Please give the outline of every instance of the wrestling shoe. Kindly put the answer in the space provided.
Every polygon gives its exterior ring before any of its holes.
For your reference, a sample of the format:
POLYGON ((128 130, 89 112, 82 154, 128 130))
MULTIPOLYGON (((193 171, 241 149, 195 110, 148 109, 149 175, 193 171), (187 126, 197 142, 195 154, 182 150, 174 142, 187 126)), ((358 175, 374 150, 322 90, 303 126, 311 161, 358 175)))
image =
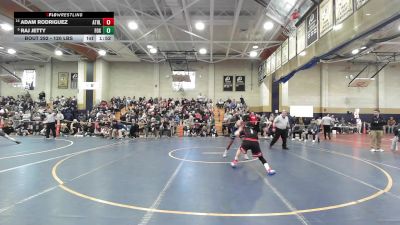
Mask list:
POLYGON ((225 150, 224 151, 224 152, 222 156, 224 158, 228 157, 227 156, 227 152, 229 151, 225 150))
POLYGON ((237 166, 238 162, 238 160, 234 160, 231 162, 231 166, 234 168, 237 166))
POLYGON ((275 173, 276 175, 276 171, 272 169, 268 169, 270 170, 267 170, 267 174, 270 176, 274 175, 275 173))

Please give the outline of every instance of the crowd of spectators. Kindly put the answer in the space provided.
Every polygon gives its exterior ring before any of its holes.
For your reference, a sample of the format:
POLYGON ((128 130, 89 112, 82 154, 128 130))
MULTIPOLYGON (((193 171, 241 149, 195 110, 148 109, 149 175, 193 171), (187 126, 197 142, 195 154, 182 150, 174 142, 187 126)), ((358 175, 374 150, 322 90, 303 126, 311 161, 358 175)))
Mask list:
MULTIPOLYGON (((213 110, 214 105, 212 100, 200 95, 195 99, 179 98, 181 99, 168 98, 122 97, 114 97, 109 101, 104 101, 94 106, 92 110, 78 113, 77 100, 75 97, 66 98, 64 96, 52 98, 46 103, 45 93, 41 92, 35 101, 28 93, 26 95, 14 97, 0 97, 0 116, 2 117, 4 125, 3 129, 8 133, 16 133, 17 135, 44 134, 44 130, 46 114, 54 112, 56 120, 60 121, 60 131, 61 135, 91 136, 102 136, 108 138, 139 137, 139 136, 150 137, 172 136, 176 134, 178 125, 183 125, 183 136, 217 136, 217 131, 215 125, 215 116, 213 110)), ((246 111, 243 99, 238 103, 233 99, 228 99, 223 102, 227 115, 239 115, 246 111)))
MULTIPOLYGON (((107 138, 140 137, 153 137, 172 136, 176 135, 178 125, 183 125, 183 136, 217 136, 216 121, 221 117, 219 109, 215 111, 219 114, 214 115, 214 106, 222 110, 224 114, 222 121, 222 127, 223 135, 229 135, 235 123, 248 109, 242 96, 239 101, 232 99, 224 100, 220 99, 215 103, 200 94, 197 98, 188 99, 132 97, 113 97, 108 101, 104 101, 94 106, 92 110, 84 112, 79 112, 76 97, 55 97, 46 102, 45 93, 41 92, 35 101, 28 92, 24 95, 19 95, 15 97, 7 96, 0 96, 0 115, 4 122, 3 129, 7 133, 15 133, 19 135, 44 134, 46 113, 54 113, 56 118, 60 123, 60 134, 65 135, 88 136, 102 136, 107 138)), ((321 118, 310 119, 293 117, 289 116, 292 135, 296 135, 296 129, 300 129, 304 133, 313 134, 320 131, 316 127, 320 127, 321 118), (314 128, 309 133, 307 128, 311 124, 314 128)), ((272 131, 272 124, 275 117, 273 113, 255 114, 257 128, 263 137, 271 137, 272 131)), ((334 129, 350 125, 354 125, 355 132, 361 132, 361 119, 351 119, 339 118, 331 115, 334 129)), ((387 122, 387 131, 392 133, 397 124, 395 119, 391 116, 387 122)))

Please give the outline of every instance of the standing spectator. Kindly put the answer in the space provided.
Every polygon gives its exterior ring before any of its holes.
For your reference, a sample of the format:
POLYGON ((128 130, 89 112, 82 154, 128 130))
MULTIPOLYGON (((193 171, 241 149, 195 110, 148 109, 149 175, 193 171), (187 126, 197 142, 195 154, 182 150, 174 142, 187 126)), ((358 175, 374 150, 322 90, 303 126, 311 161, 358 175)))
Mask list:
POLYGON ((398 126, 394 128, 394 135, 395 135, 392 140, 392 145, 391 147, 392 151, 398 151, 398 143, 400 139, 400 125, 398 125, 398 126))
POLYGON ((326 141, 327 133, 328 135, 329 140, 331 140, 331 125, 333 125, 333 121, 332 117, 328 116, 330 115, 328 114, 322 118, 321 123, 322 126, 324 131, 324 137, 326 141))
POLYGON ((240 98, 240 103, 244 106, 245 105, 245 101, 242 95, 240 98))
POLYGON ((46 115, 45 124, 46 122, 46 138, 49 138, 50 133, 50 129, 54 138, 56 138, 55 120, 55 116, 56 116, 54 112, 50 109, 48 109, 48 113, 44 114, 46 115))
POLYGON ((356 121, 357 133, 361 134, 362 133, 361 129, 362 131, 362 120, 359 118, 357 118, 356 121))
POLYGON ((395 129, 396 122, 393 117, 390 117, 388 121, 387 122, 387 133, 393 133, 394 127, 395 129))
MULTIPOLYGON (((39 94, 39 99, 41 102, 45 101, 45 99, 46 95, 44 91, 41 91, 39 94)), ((28 92, 27 92, 28 94, 30 93, 28 92)))
POLYGON ((386 123, 382 117, 380 116, 380 112, 379 110, 375 110, 374 113, 374 115, 370 123, 371 123, 370 127, 371 141, 371 152, 377 152, 377 151, 381 152, 385 151, 381 148, 381 141, 383 134, 383 128, 386 123))
POLYGON ((274 145, 279 138, 280 137, 281 137, 283 142, 282 147, 285 150, 289 150, 287 147, 287 142, 288 128, 290 128, 289 120, 287 116, 287 113, 284 109, 281 114, 274 119, 273 126, 274 137, 270 144, 270 148, 274 145))

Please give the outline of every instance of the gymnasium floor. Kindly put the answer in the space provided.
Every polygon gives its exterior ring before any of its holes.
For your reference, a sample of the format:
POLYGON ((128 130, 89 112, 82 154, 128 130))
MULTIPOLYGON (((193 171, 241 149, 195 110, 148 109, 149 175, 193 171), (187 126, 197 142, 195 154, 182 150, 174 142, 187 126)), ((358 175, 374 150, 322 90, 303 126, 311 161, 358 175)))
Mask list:
MULTIPOLYGON (((121 225, 151 224, 156 225, 216 225, 220 224, 241 225, 294 225, 298 224, 351 225, 373 225, 400 224, 400 172, 400 154, 389 150, 389 136, 384 136, 384 153, 370 153, 367 135, 339 135, 330 142, 312 143, 289 142, 290 151, 281 151, 280 141, 271 149, 267 148, 269 141, 260 140, 266 158, 277 172, 275 176, 267 177, 259 161, 245 161, 233 170, 228 163, 233 159, 233 150, 224 160, 221 155, 229 138, 164 138, 160 140, 147 140, 143 139, 118 141, 99 138, 68 138, 56 140, 29 137, 21 138, 23 144, 17 145, 4 139, 0 139, 0 224, 5 225, 43 224, 106 225, 116 224, 121 225)), ((233 147, 240 145, 238 139, 233 147)))

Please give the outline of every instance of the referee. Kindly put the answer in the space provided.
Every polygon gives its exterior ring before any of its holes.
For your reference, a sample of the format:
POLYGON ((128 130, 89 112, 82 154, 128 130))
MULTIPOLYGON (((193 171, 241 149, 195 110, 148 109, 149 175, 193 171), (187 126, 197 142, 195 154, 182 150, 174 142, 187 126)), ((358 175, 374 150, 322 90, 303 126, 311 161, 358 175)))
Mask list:
POLYGON ((280 137, 281 137, 283 142, 282 147, 285 150, 289 150, 287 147, 287 142, 288 128, 290 128, 289 119, 287 116, 287 114, 286 110, 283 110, 281 114, 274 119, 273 125, 273 129, 274 135, 273 139, 270 144, 270 148, 274 145, 279 138, 280 137))
POLYGON ((328 135, 329 140, 331 140, 331 125, 333 124, 333 120, 332 119, 329 115, 328 113, 327 115, 322 118, 321 124, 323 128, 325 141, 327 138, 327 133, 328 135))
POLYGON ((57 115, 50 109, 48 109, 48 113, 46 113, 46 117, 45 121, 46 125, 46 138, 49 138, 50 133, 50 129, 51 130, 54 139, 55 137, 56 139, 55 117, 57 115))

